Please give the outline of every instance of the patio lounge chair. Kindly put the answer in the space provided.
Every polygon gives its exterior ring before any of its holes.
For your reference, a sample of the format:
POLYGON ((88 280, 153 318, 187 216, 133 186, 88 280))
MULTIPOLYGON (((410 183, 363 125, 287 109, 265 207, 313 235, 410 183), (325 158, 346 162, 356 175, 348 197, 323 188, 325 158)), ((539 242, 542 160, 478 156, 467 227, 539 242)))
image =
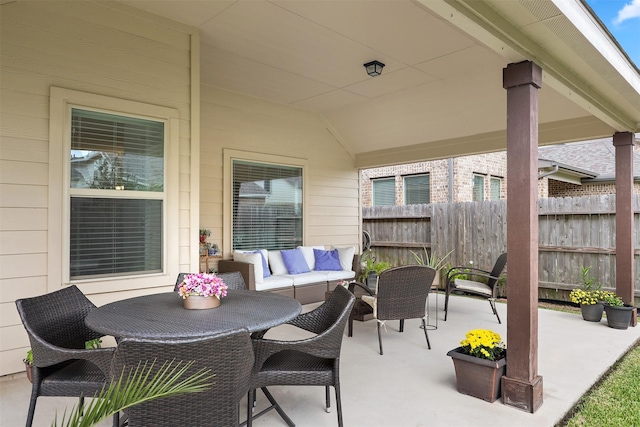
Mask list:
MULTIPOLYGON (((85 349, 85 342, 102 337, 84 325, 85 316, 95 307, 75 285, 54 292, 40 296, 17 300, 16 304, 18 312, 29 337, 33 355, 33 368, 32 389, 26 425, 32 426, 37 399, 41 396, 79 397, 79 406, 82 407, 85 396, 91 397, 100 391, 107 381, 115 348, 85 349)), ((113 425, 118 427, 119 417, 117 413, 113 419, 113 425)))
POLYGON ((249 332, 244 328, 208 337, 173 340, 147 340, 132 338, 123 338, 118 345, 113 361, 112 370, 113 380, 117 381, 124 369, 125 376, 140 363, 156 361, 149 379, 166 362, 176 361, 195 362, 185 374, 190 375, 204 368, 212 371, 211 387, 196 394, 186 393, 166 399, 155 399, 131 407, 123 411, 128 417, 128 427, 145 426, 164 427, 187 426, 239 426, 239 402, 248 391, 250 374, 254 359, 249 332))
POLYGON ((495 305, 498 289, 498 280, 507 262, 507 253, 503 253, 497 259, 491 271, 465 266, 456 266, 448 270, 446 277, 445 315, 444 320, 447 320, 449 297, 451 293, 466 293, 483 297, 488 299, 493 312, 497 318, 499 324, 501 321, 495 305))
POLYGON ((267 387, 274 385, 292 385, 325 386, 326 403, 327 413, 330 408, 330 386, 334 386, 339 426, 343 425, 340 391, 339 368, 341 346, 345 327, 355 299, 351 292, 339 285, 327 301, 312 311, 301 314, 288 323, 317 335, 310 338, 294 341, 279 341, 260 338, 253 340, 256 359, 253 370, 248 401, 247 426, 251 427, 253 419, 272 409, 276 410, 289 426, 295 425, 268 391, 267 387), (256 415, 252 415, 253 403, 255 399, 255 391, 259 387, 272 404, 268 408, 256 415))
MULTIPOLYGON (((370 305, 373 309, 373 314, 377 321, 377 327, 380 355, 383 355, 383 349, 380 329, 386 320, 400 320, 399 332, 403 332, 405 319, 421 318, 422 323, 428 348, 431 349, 425 321, 426 309, 426 300, 436 273, 434 268, 422 265, 399 266, 383 271, 379 276, 376 295, 361 283, 353 282, 349 285, 349 289, 354 293, 358 287, 365 292, 361 297, 362 301, 370 305)), ((353 314, 349 320, 349 331, 351 337, 352 331, 353 314)))

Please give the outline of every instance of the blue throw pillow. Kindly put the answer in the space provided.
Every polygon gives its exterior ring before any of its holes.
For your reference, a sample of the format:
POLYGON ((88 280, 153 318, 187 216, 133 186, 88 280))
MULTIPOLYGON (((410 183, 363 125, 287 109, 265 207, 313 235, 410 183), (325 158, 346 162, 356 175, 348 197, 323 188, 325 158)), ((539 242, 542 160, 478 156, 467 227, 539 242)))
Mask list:
POLYGON ((305 273, 310 271, 303 254, 300 249, 294 249, 290 250, 280 250, 285 265, 289 274, 296 274, 305 273))
POLYGON ((261 255, 263 271, 263 278, 266 278, 271 276, 270 270, 269 267, 268 262, 265 258, 264 254, 261 250, 257 250, 251 253, 258 253, 261 255))
POLYGON ((342 267, 340 261, 339 254, 337 249, 327 251, 314 248, 315 266, 315 271, 341 271, 342 267))

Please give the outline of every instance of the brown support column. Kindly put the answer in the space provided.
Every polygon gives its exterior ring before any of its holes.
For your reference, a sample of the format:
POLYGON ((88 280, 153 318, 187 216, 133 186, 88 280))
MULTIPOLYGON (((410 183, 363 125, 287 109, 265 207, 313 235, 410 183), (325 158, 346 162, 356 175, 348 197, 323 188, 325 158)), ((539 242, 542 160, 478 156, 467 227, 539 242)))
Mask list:
POLYGON ((507 91, 507 248, 508 255, 507 294, 507 342, 508 350, 506 375, 502 378, 502 395, 504 404, 533 413, 543 404, 543 388, 542 377, 538 375, 538 201, 537 193, 538 133, 538 91, 542 83, 542 69, 534 63, 526 61, 509 65, 503 71, 503 86, 507 91))
POLYGON ((613 137, 613 144, 615 148, 615 165, 616 209, 616 292, 626 304, 634 304, 634 252, 633 201, 633 156, 634 134, 630 132, 616 132, 613 137))

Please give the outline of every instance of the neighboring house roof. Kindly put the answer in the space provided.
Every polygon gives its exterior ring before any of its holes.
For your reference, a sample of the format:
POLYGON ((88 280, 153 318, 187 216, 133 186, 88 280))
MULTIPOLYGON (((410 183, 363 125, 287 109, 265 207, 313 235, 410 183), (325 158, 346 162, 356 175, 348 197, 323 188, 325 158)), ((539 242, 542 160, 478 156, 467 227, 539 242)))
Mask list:
MULTIPOLYGON (((615 149, 611 138, 604 138, 594 140, 539 147, 539 168, 550 168, 557 164, 559 171, 558 175, 549 175, 554 179, 569 182, 574 182, 562 178, 563 173, 580 178, 583 183, 587 182, 610 181, 615 180, 615 149)), ((640 179, 640 153, 633 151, 634 178, 640 179)), ((636 141, 640 140, 640 134, 636 134, 636 141)))

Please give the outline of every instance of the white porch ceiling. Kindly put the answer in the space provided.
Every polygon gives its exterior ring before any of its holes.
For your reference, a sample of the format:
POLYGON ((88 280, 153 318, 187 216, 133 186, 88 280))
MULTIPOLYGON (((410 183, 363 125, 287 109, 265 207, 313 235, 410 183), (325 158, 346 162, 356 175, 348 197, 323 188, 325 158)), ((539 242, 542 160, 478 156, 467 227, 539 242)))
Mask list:
POLYGON ((542 66, 545 73, 540 96, 540 144, 544 144, 607 136, 618 130, 640 130, 640 73, 624 56, 580 0, 426 0, 332 1, 320 0, 224 1, 180 0, 120 0, 127 4, 199 28, 201 40, 201 83, 319 113, 326 121, 328 128, 363 167, 431 159, 505 149, 506 92, 502 87, 502 70, 507 64, 530 59, 542 66), (367 77, 363 64, 376 59, 386 64, 381 77, 367 77))

